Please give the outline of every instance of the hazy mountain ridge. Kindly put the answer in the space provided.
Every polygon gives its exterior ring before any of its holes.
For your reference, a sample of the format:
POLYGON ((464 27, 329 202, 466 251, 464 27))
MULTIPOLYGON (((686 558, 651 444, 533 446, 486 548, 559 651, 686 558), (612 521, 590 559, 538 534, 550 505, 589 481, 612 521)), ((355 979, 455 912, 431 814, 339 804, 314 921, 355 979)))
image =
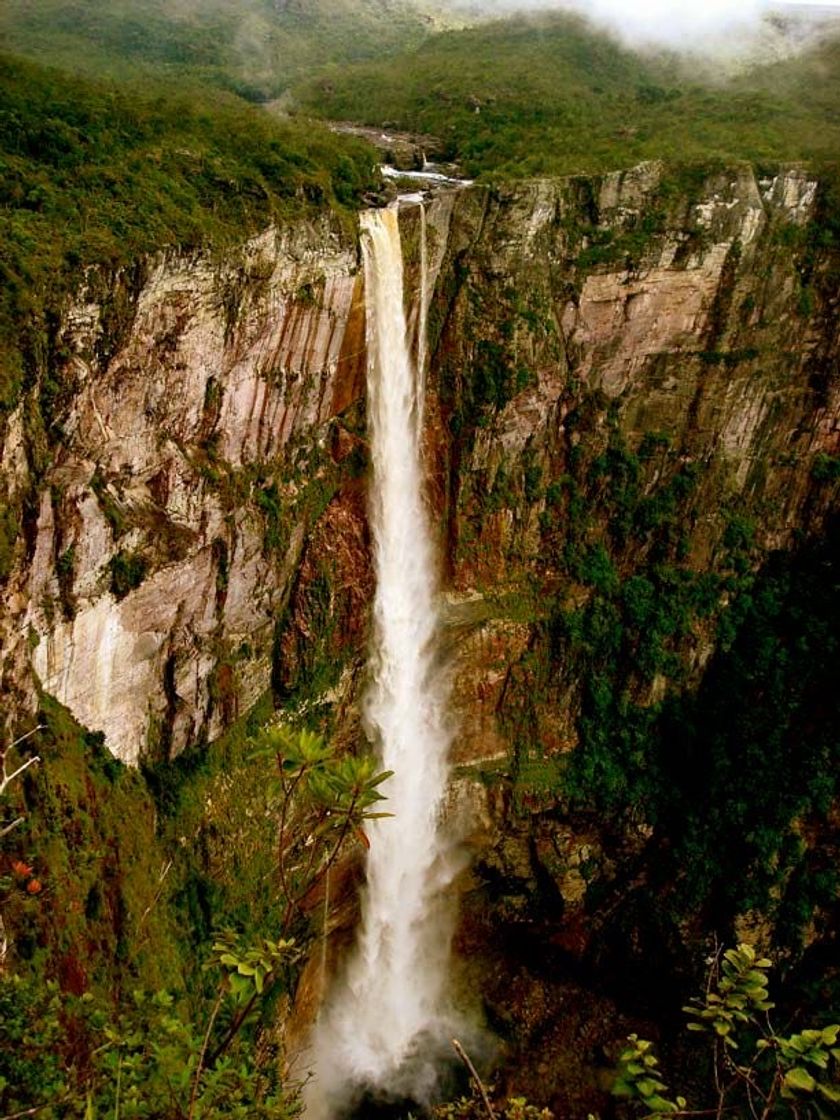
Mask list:
POLYGON ((121 78, 143 75, 181 77, 230 86, 252 98, 277 95, 292 81, 329 64, 379 56, 415 45, 446 21, 439 8, 403 0, 133 0, 118 0, 104 7, 92 0, 40 0, 36 6, 24 0, 8 0, 0 14, 0 32, 8 49, 69 68, 121 78))
POLYGON ((432 37, 415 50, 393 58, 350 66, 326 79, 316 77, 297 89, 301 105, 329 117, 431 133, 445 139, 451 157, 463 159, 469 174, 494 174, 507 178, 607 170, 654 158, 677 160, 739 159, 770 160, 832 159, 840 147, 840 126, 833 106, 840 102, 840 42, 832 38, 798 55, 727 77, 710 73, 708 65, 667 51, 637 52, 576 16, 567 14, 497 21, 432 37))

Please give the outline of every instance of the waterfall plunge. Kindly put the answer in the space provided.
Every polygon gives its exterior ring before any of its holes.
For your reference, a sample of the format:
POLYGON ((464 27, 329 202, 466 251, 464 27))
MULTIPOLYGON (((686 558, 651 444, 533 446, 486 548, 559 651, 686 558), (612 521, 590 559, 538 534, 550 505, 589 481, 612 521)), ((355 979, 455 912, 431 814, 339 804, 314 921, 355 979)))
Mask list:
MULTIPOLYGON (((382 766, 395 772, 383 788, 393 818, 372 822, 360 934, 345 970, 323 1008, 315 1034, 316 1075, 307 1115, 335 1116, 368 1091, 386 1097, 408 1097, 423 1101, 435 1087, 436 1074, 452 1025, 446 978, 452 925, 442 895, 456 872, 452 843, 445 838, 440 819, 447 778, 447 759, 451 738, 446 716, 448 687, 434 659, 438 623, 436 561, 424 502, 420 444, 422 421, 425 306, 420 309, 418 371, 409 352, 403 300, 403 268, 397 210, 368 211, 361 216, 367 300, 368 418, 373 460, 373 481, 370 506, 377 585, 374 608, 373 682, 366 699, 365 714, 370 737, 379 748, 382 766)), ((427 299, 424 254, 421 302, 427 299)))

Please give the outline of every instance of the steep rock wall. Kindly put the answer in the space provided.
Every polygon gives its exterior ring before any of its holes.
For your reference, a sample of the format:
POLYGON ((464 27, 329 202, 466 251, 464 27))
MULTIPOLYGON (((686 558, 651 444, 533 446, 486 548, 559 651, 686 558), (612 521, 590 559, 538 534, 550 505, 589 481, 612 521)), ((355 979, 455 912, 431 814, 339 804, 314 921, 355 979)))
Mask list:
POLYGON ((827 666, 815 671, 806 699, 779 700, 800 686, 782 667, 802 649, 803 677, 820 661, 822 596, 804 623, 814 571, 820 564, 831 587, 827 544, 837 510, 840 442, 838 260, 822 187, 794 167, 757 179, 748 167, 692 175, 647 164, 623 174, 467 192, 454 199, 445 260, 430 312, 436 497, 446 529, 450 589, 449 617, 460 722, 457 789, 474 814, 475 872, 465 891, 459 945, 469 987, 481 992, 492 1024, 508 1041, 512 1084, 568 1116, 603 1107, 598 1069, 610 1065, 622 1037, 677 1009, 662 988, 661 975, 686 977, 712 932, 784 947, 791 975, 811 975, 838 929, 834 888, 818 889, 824 852, 837 850, 836 785, 816 791, 811 768, 828 767, 825 694, 827 666), (742 700, 727 694, 729 676, 744 688, 742 700))
MULTIPOLYGON (((816 757, 800 724, 773 739, 777 710, 762 693, 791 683, 772 668, 787 658, 784 643, 751 662, 751 604, 785 597, 773 565, 825 563, 808 550, 827 549, 838 502, 837 253, 823 233, 825 200, 819 184, 794 167, 759 179, 747 167, 688 174, 648 165, 599 179, 538 182, 438 196, 426 212, 431 287, 426 443, 430 501, 438 516, 447 583, 446 646, 453 664, 458 728, 451 810, 469 819, 475 869, 464 883, 457 945, 468 1000, 480 994, 491 1025, 505 1041, 510 1086, 570 1116, 604 1108, 603 1087, 622 1038, 634 1028, 649 1033, 681 1003, 662 975, 690 991, 711 934, 783 944, 790 966, 837 935, 829 895, 812 889, 837 841, 835 815, 817 808, 806 777, 816 757), (768 718, 757 733, 759 758, 713 742, 728 714, 738 734, 737 708, 727 712, 718 681, 729 674, 744 688, 742 707, 766 705, 768 718), (736 802, 739 788, 756 808, 752 815, 736 802), (736 644, 745 617, 746 652, 736 644)), ((402 222, 414 321, 421 287, 420 214, 406 209, 402 222)), ((339 734, 358 738, 357 679, 334 707, 339 734)), ((344 895, 330 914, 336 944, 345 943, 357 910, 344 895)), ((300 1016, 316 1005, 322 970, 313 964, 301 988, 300 1016)), ((790 645, 821 640, 793 626, 790 645)))
MULTIPOLYGON (((467 192, 455 200, 446 259, 430 313, 434 403, 431 426, 438 456, 436 498, 446 515, 454 626, 482 632, 486 659, 509 669, 527 645, 528 627, 558 598, 580 606, 591 596, 593 581, 581 577, 586 558, 601 545, 618 577, 642 568, 657 550, 688 572, 724 569, 734 520, 751 521, 749 563, 821 531, 836 505, 837 488, 820 477, 820 466, 840 450, 837 305, 832 258, 807 251, 808 226, 815 216, 817 184, 795 168, 757 182, 749 168, 732 169, 687 183, 671 180, 659 164, 596 179, 533 183, 509 189, 467 192), (679 519, 678 543, 657 539, 664 522, 679 519)), ((496 740, 499 700, 511 674, 490 671, 465 690, 463 757, 481 756, 483 742, 496 740)), ((574 746, 573 705, 558 694, 547 707, 543 738, 559 751, 574 746)), ((697 677, 712 649, 708 632, 700 625, 679 651, 697 677)))
MULTIPOLYGON (((777 914, 733 896, 710 916, 672 899, 682 872, 663 861, 676 822, 662 817, 670 796, 678 814, 691 807, 652 748, 655 725, 672 697, 698 695, 760 575, 780 554, 797 555, 830 531, 838 500, 838 261, 831 239, 823 239, 822 188, 799 169, 757 177, 746 167, 692 173, 645 165, 614 175, 440 194, 427 211, 429 356, 426 441, 430 501, 437 514, 447 587, 446 636, 453 663, 459 728, 453 802, 472 815, 475 871, 465 890, 459 946, 496 1027, 510 1038, 518 1086, 572 1114, 597 1106, 595 1066, 644 1010, 632 968, 714 928, 771 937, 785 891, 800 872, 790 867, 774 884, 777 914), (588 1067, 581 1085, 558 1073, 588 1067), (596 1012, 570 1015, 586 995, 596 1012), (653 909, 671 907, 653 934, 653 909)), ((364 496, 364 308, 354 239, 328 223, 266 234, 226 259, 167 257, 116 278, 88 277, 20 407, 2 429, 3 488, 20 530, 4 553, 3 685, 12 715, 35 705, 34 677, 125 760, 172 754, 214 736, 271 685, 280 705, 316 705, 342 742, 356 743, 371 584, 364 496)), ((412 331, 421 324, 420 215, 415 207, 402 213, 412 331)), ((836 823, 800 812, 796 801, 779 834, 825 850, 836 823)), ((810 905, 811 941, 834 936, 831 915, 810 905)), ((783 752, 773 766, 799 781, 797 761, 783 752)), ((742 884, 752 868, 749 853, 727 873, 742 884)))
MULTIPOLYGON (((459 652, 460 761, 505 759, 513 749, 522 693, 531 694, 535 644, 556 604, 585 607, 599 578, 625 578, 660 557, 686 573, 727 572, 739 528, 751 538, 737 562, 756 567, 768 552, 820 531, 837 498, 830 467, 838 447, 836 267, 810 236, 819 202, 817 183, 795 168, 757 180, 747 167, 680 176, 651 163, 610 176, 439 194, 427 212, 430 359, 427 440, 431 500, 442 516, 452 642, 459 652)), ((8 506, 21 510, 2 618, 4 687, 24 705, 32 700, 30 663, 42 683, 125 759, 135 761, 144 749, 169 754, 215 734, 272 683, 287 698, 326 663, 328 688, 350 649, 361 660, 370 586, 363 493, 364 306, 354 239, 327 221, 268 233, 222 259, 168 256, 115 278, 89 277, 60 325, 40 377, 2 429, 3 484, 8 506)), ((581 668, 572 659, 541 684, 531 727, 548 755, 570 751, 579 735, 581 668)), ((710 619, 727 603, 723 587, 713 609, 664 642, 696 682, 716 643, 710 619)), ((420 212, 402 214, 412 329, 420 324, 420 212)), ((652 703, 668 688, 668 673, 656 671, 630 681, 635 698, 652 703)))
POLYGON ((80 723, 104 733, 107 746, 124 761, 135 762, 143 752, 169 755, 216 734, 270 686, 275 623, 289 597, 312 526, 328 507, 340 501, 353 435, 343 428, 355 424, 364 381, 364 319, 354 239, 328 221, 269 232, 223 257, 169 255, 147 263, 136 276, 88 277, 57 331, 51 364, 4 426, 2 463, 7 500, 22 509, 23 529, 7 581, 2 629, 4 685, 24 710, 32 701, 28 659, 44 689, 69 707, 80 723))

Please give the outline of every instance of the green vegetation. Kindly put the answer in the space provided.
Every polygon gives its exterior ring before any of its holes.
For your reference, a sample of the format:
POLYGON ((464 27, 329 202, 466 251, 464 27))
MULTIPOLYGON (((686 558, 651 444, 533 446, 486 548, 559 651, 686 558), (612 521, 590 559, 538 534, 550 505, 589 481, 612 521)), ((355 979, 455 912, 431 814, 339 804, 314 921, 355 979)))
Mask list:
POLYGON ((56 573, 59 590, 59 596, 65 620, 71 621, 75 617, 77 602, 73 589, 75 565, 75 545, 70 545, 66 550, 59 554, 56 560, 56 573))
MULTIPOLYGON (((123 275, 104 284, 115 296, 131 285, 131 266, 140 256, 168 247, 230 246, 272 220, 284 220, 326 207, 354 209, 372 183, 373 157, 366 145, 306 123, 280 122, 232 97, 206 90, 202 97, 162 87, 142 92, 70 78, 66 74, 0 55, 0 409, 13 404, 23 379, 44 372, 44 409, 53 414, 66 388, 52 382, 64 354, 58 328, 64 298, 82 282, 85 266, 98 265, 123 275)), ((128 303, 111 307, 104 345, 112 345, 123 327, 128 303)))
MULTIPOLYGON (((753 907, 769 916, 792 961, 838 895, 837 862, 805 839, 836 827, 840 710, 835 680, 840 641, 839 532, 757 569, 754 520, 723 500, 715 512, 718 550, 706 571, 691 566, 690 533, 706 468, 654 431, 635 448, 621 440, 615 411, 571 385, 562 427, 569 439, 496 462, 463 488, 462 553, 468 553, 491 515, 511 511, 513 555, 522 521, 539 505, 540 561, 557 598, 525 586, 500 597, 497 616, 533 627, 528 650, 505 684, 507 730, 516 747, 510 806, 514 828, 528 816, 588 820, 625 837, 641 822, 646 831, 638 881, 610 912, 643 941, 646 914, 679 940, 691 915, 718 929, 753 907), (544 752, 528 718, 555 698, 563 672, 579 697, 576 750, 544 752), (703 656, 718 649, 690 689, 686 648, 703 656)), ((212 747, 203 743, 171 763, 163 728, 152 729, 143 773, 123 768, 55 702, 42 697, 37 748, 44 758, 11 793, 0 820, 0 918, 11 935, 10 969, 0 967, 0 1111, 66 1115, 286 1117, 294 1106, 279 1081, 272 1025, 279 1002, 290 995, 315 924, 307 908, 328 867, 374 813, 381 778, 365 760, 338 759, 317 735, 260 730, 272 714, 268 698, 212 747)), ((375 184, 371 149, 294 117, 281 122, 237 99, 277 93, 325 61, 376 55, 424 37, 418 20, 384 0, 358 6, 216 0, 202 6, 118 1, 101 12, 88 0, 9 0, 0 16, 7 43, 39 61, 0 55, 0 413, 11 409, 25 386, 40 389, 25 422, 35 477, 76 388, 60 321, 69 295, 86 284, 103 309, 97 358, 104 363, 124 339, 147 268, 143 258, 167 246, 223 252, 266 223, 337 212, 347 222, 375 184), (109 76, 73 79, 44 61, 109 76)), ((437 133, 469 172, 494 177, 609 170, 654 157, 704 161, 702 175, 688 162, 669 172, 639 226, 607 231, 592 216, 565 230, 570 274, 639 258, 720 160, 824 159, 840 151, 838 45, 707 88, 669 59, 637 56, 567 17, 487 26, 441 36, 400 58, 322 74, 299 90, 300 104, 325 114, 437 133)), ((190 459, 230 514, 249 506, 262 525, 266 559, 286 563, 295 524, 308 532, 286 609, 276 623, 275 693, 304 705, 336 682, 362 639, 365 588, 338 587, 338 564, 316 529, 340 485, 366 465, 363 439, 340 468, 328 447, 290 446, 277 462, 231 467, 211 433, 190 459)), ((464 254, 444 281, 466 292, 463 363, 442 352, 443 405, 457 456, 561 349, 552 291, 492 280, 464 254)), ((840 246, 838 180, 826 179, 812 225, 772 233, 797 258, 803 316, 833 299, 839 277, 823 251, 840 246)), ((767 1036, 755 1069, 768 1060, 776 1101, 822 1091, 837 1034, 767 1036)), ((726 955, 720 982, 695 1017, 728 1047, 747 1004, 765 1002, 764 962, 726 955)), ((646 1043, 636 1038, 622 1060, 624 1090, 653 1116, 679 1113, 646 1043)), ((104 579, 118 599, 142 584, 158 555, 147 545, 117 552, 104 579)), ((135 526, 118 479, 97 473, 90 484, 116 537, 135 526)), ((210 700, 221 705, 236 693, 237 661, 253 656, 248 644, 219 651, 210 700)), ((76 553, 58 535, 55 558, 62 613, 73 618, 76 553)), ((26 511, 0 507, 0 582, 8 574, 26 511)), ((758 356, 714 338, 692 359, 725 370, 758 356)), ((840 480, 840 457, 821 453, 812 464, 814 491, 824 498, 840 480)), ((222 535, 212 542, 218 601, 228 593, 229 544, 222 535)), ((221 297, 233 338, 243 298, 240 278, 232 274, 221 297)), ((536 1120, 536 1109, 517 1097, 498 1106, 506 1120, 536 1120)), ((222 400, 214 381, 205 398, 206 431, 214 433, 222 400)), ((431 335, 441 331, 452 291, 431 307, 431 335)), ((443 1107, 441 1118, 479 1114, 475 1100, 443 1107)), ((320 302, 318 285, 303 284, 295 297, 304 308, 320 302)), ((593 875, 585 900, 596 911, 605 886, 593 875)), ((354 408, 341 421, 360 437, 363 414, 354 408)), ((568 187, 593 200, 592 188, 580 179, 568 187)))
POLYGON ((636 54, 572 16, 510 20, 435 36, 412 52, 393 59, 357 65, 326 79, 315 78, 297 91, 301 104, 326 116, 433 133, 443 139, 449 156, 461 160, 467 173, 509 178, 612 170, 654 158, 685 161, 719 158, 764 161, 836 158, 840 147, 840 124, 834 111, 840 97, 840 45, 832 42, 798 58, 763 67, 726 82, 707 83, 670 57, 636 54))
MULTIPOLYGON (((488 1116, 487 1104, 480 1091, 474 1090, 471 1096, 463 1097, 435 1108, 432 1113, 433 1120, 481 1120, 488 1116)), ((542 1109, 529 1103, 525 1097, 512 1097, 490 1104, 498 1120, 553 1120, 553 1114, 547 1109, 542 1109)))
POLYGON ((0 1060, 0 1101, 6 1115, 34 1112, 48 1120, 113 1116, 183 1120, 192 1115, 212 1120, 228 1117, 282 1120, 296 1115, 294 1093, 285 1094, 279 1078, 279 1063, 255 1066, 253 1046, 239 1046, 210 1070, 198 1069, 204 1043, 204 1024, 191 1022, 180 1016, 171 996, 163 990, 152 994, 136 989, 117 1011, 89 996, 62 993, 56 981, 33 981, 13 975, 0 977, 0 1035, 3 1045, 0 1060))
POLYGON ((812 469, 812 477, 819 482, 835 482, 840 480, 840 456, 831 456, 824 453, 819 453, 815 458, 812 469))
POLYGON ((123 79, 141 75, 155 79, 176 77, 196 84, 220 86, 252 99, 278 96, 289 84, 328 64, 377 57, 411 46, 428 34, 431 22, 418 6, 398 0, 253 0, 203 0, 199 3, 172 4, 164 0, 113 0, 105 7, 94 0, 5 0, 0 13, 0 36, 9 50, 74 71, 123 79))
POLYGON ((5 793, 2 816, 22 822, 0 840, 0 912, 11 942, 10 957, 21 972, 34 976, 57 975, 65 991, 119 994, 134 983, 154 989, 180 973, 171 926, 163 908, 156 905, 159 877, 166 862, 154 834, 154 804, 139 773, 120 764, 102 745, 102 735, 83 731, 60 705, 45 695, 38 714, 39 731, 16 751, 17 764, 40 757, 5 793), (38 883, 38 891, 30 889, 32 878, 38 883))
POLYGON ((696 574, 678 565, 657 562, 622 581, 597 546, 571 560, 578 578, 593 590, 584 608, 558 612, 547 631, 553 658, 574 661, 584 680, 578 744, 561 781, 573 804, 609 815, 639 814, 656 826, 657 843, 650 854, 655 882, 670 883, 675 914, 700 905, 710 906, 722 921, 752 907, 771 907, 793 948, 814 905, 829 902, 838 881, 802 843, 801 821, 827 821, 838 790, 837 699, 831 683, 840 619, 835 534, 795 556, 775 555, 757 577, 747 561, 751 527, 734 517, 727 532, 728 560, 720 576, 696 574), (719 648, 697 692, 674 689, 659 703, 640 702, 639 683, 661 673, 680 686, 680 663, 670 654, 671 641, 716 616, 719 648), (719 612, 723 594, 732 600, 727 610, 719 612))
POLYGON ((781 927, 795 947, 812 907, 830 900, 837 885, 836 876, 824 872, 817 853, 808 851, 801 834, 801 821, 827 822, 838 791, 838 703, 830 680, 838 653, 837 638, 840 603, 836 560, 837 530, 796 556, 774 556, 754 582, 750 581, 719 623, 721 650, 712 663, 697 694, 674 698, 665 704, 655 740, 653 767, 663 782, 657 801, 661 834, 672 836, 674 869, 684 898, 709 900, 724 912, 768 904, 772 896, 781 927))
POLYGON ((121 550, 114 555, 109 565, 111 576, 111 589, 116 598, 120 599, 141 585, 148 571, 148 561, 142 553, 128 553, 121 550))
POLYGON ((633 1102, 645 1120, 694 1115, 724 1115, 730 1112, 757 1120, 805 1115, 833 1116, 840 1101, 840 1024, 830 1024, 820 1029, 809 1028, 787 1036, 775 1032, 767 1014, 774 1006, 768 997, 769 959, 758 956, 750 945, 742 944, 715 957, 705 991, 683 1010, 691 1017, 687 1029, 709 1036, 712 1052, 710 1085, 705 1089, 714 1106, 706 1111, 696 1111, 683 1096, 670 1097, 652 1044, 632 1033, 619 1060, 619 1073, 612 1092, 633 1102))
MULTIPOLYGON (((652 905, 651 923, 678 940, 687 914, 701 915, 704 928, 728 928, 736 916, 755 909, 768 917, 782 945, 798 960, 813 913, 829 913, 839 880, 831 861, 807 840, 816 833, 833 838, 832 812, 838 793, 840 709, 832 682, 840 629, 836 524, 819 541, 760 560, 755 519, 717 495, 714 465, 689 460, 660 433, 649 433, 633 451, 622 440, 614 406, 590 393, 567 416, 566 472, 531 495, 542 500, 540 561, 559 592, 543 596, 531 616, 532 642, 512 672, 501 717, 515 749, 512 777, 512 828, 535 812, 568 816, 585 832, 591 819, 601 833, 643 821, 652 831, 644 856, 644 889, 627 907, 634 930, 652 905), (568 712, 569 694, 581 699, 571 712, 577 734, 574 751, 561 751, 541 733, 556 705, 568 712), (692 554, 698 515, 708 519, 714 508, 713 561, 698 568, 692 554), (717 652, 698 669, 698 654, 717 652)), ((461 524, 476 516, 479 534, 497 499, 522 519, 528 459, 502 464, 483 495, 467 490, 461 524)), ((815 492, 836 483, 832 457, 815 459, 815 492)), ((595 875, 588 901, 596 914, 605 889, 595 875)))
POLYGON ((18 745, 14 761, 3 751, 3 779, 38 749, 41 763, 29 763, 14 782, 3 782, 0 822, 0 1109, 5 1116, 31 1110, 49 1118, 118 1115, 129 1117, 254 1117, 277 1120, 297 1114, 297 1085, 282 1083, 283 1067, 273 1029, 278 1002, 293 990, 301 960, 316 929, 304 903, 342 853, 362 837, 365 821, 381 816, 379 786, 390 775, 376 772, 370 759, 337 756, 315 733, 278 726, 257 731, 257 712, 216 747, 143 774, 123 767, 102 749, 99 736, 82 733, 59 705, 44 698, 39 733, 18 745), (197 842, 187 848, 181 838, 187 831, 197 842), (160 794, 156 812, 148 786, 160 794))
POLYGON ((20 525, 15 512, 4 502, 0 502, 0 584, 4 581, 10 573, 13 561, 15 547, 19 534, 20 525))

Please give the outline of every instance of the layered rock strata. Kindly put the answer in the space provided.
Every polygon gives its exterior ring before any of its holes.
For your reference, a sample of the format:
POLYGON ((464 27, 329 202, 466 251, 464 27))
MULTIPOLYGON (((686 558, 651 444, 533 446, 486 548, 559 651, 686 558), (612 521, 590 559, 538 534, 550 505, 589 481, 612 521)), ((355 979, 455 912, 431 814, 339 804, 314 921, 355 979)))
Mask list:
POLYGON ((28 692, 27 659, 43 688, 68 706, 80 723, 104 733, 106 745, 124 761, 135 763, 144 752, 170 754, 214 736, 270 686, 275 627, 303 561, 309 530, 339 494, 342 462, 356 438, 338 421, 358 404, 364 381, 364 316, 355 243, 338 226, 326 223, 267 232, 224 258, 168 255, 149 262, 132 291, 127 277, 90 277, 60 328, 60 360, 47 376, 63 386, 67 402, 46 433, 47 461, 33 480, 31 418, 43 404, 44 384, 35 387, 5 424, 3 447, 4 482, 10 500, 27 495, 30 516, 6 590, 3 629, 6 685, 28 692), (117 302, 122 321, 113 327, 117 302))

